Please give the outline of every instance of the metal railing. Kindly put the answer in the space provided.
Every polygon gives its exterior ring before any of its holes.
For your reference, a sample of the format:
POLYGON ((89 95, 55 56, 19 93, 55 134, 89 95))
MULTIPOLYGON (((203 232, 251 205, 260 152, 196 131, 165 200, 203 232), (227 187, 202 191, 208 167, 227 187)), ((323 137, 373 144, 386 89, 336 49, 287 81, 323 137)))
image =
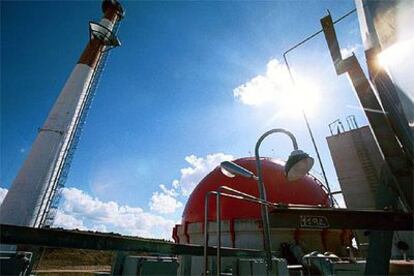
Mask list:
POLYGON ((265 201, 257 197, 251 195, 231 188, 226 186, 221 186, 215 191, 210 191, 206 193, 205 197, 204 232, 204 251, 203 272, 204 276, 209 274, 208 265, 208 257, 207 252, 209 236, 208 218, 209 214, 209 199, 212 194, 216 195, 216 222, 217 232, 216 263, 217 275, 221 275, 221 210, 221 196, 226 197, 258 204, 273 208, 277 208, 283 205, 275 203, 265 201), (228 193, 223 193, 222 191, 230 192, 228 193))
MULTIPOLYGON (((217 230, 216 263, 217 275, 221 275, 221 240, 221 197, 225 197, 249 202, 257 204, 264 205, 273 209, 285 209, 290 207, 297 208, 314 209, 315 207, 324 209, 325 207, 321 205, 293 204, 274 203, 272 202, 263 200, 257 197, 251 195, 231 188, 226 186, 220 186, 214 191, 210 191, 206 193, 205 198, 204 221, 204 241, 203 248, 204 246, 203 259, 203 275, 209 275, 208 264, 208 258, 209 226, 209 199, 211 195, 216 195, 216 224, 217 230), (228 192, 224 194, 222 191, 228 192)), ((268 230, 270 231, 270 225, 268 230)))

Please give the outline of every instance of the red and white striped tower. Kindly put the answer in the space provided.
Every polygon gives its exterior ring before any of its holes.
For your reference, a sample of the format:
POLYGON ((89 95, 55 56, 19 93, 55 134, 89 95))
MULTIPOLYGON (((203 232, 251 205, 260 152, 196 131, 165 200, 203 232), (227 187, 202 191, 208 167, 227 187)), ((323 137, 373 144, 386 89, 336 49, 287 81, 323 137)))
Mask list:
POLYGON ((88 100, 93 91, 93 84, 99 76, 99 69, 106 51, 120 44, 115 34, 117 23, 122 19, 124 12, 122 6, 115 0, 104 0, 102 4, 103 16, 99 23, 90 22, 90 39, 78 62, 71 73, 43 126, 39 131, 28 156, 15 179, 0 208, 0 223, 37 227, 43 226, 46 213, 50 207, 50 203, 56 192, 56 185, 62 173, 62 169, 67 161, 68 153, 74 140, 74 136, 78 128, 88 100))

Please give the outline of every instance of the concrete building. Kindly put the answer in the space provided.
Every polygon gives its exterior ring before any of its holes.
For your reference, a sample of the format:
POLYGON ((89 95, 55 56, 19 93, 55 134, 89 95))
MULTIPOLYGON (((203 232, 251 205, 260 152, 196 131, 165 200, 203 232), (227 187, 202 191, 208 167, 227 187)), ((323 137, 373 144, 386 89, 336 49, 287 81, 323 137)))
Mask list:
POLYGON ((384 163, 382 155, 369 127, 364 125, 364 127, 352 129, 344 132, 340 131, 335 135, 327 137, 327 141, 338 178, 347 207, 351 209, 375 209, 375 195, 381 167, 384 163))
MULTIPOLYGON (((338 132, 331 136, 327 137, 327 141, 343 195, 347 208, 352 209, 376 209, 376 205, 375 201, 377 188, 380 178, 381 169, 385 162, 380 150, 371 130, 367 125, 363 127, 350 129, 346 131, 344 128, 338 128, 338 132)), ((392 258, 403 258, 404 253, 411 257, 413 256, 414 238, 413 232, 401 231, 395 231, 392 252, 392 258), (398 242, 402 242, 409 245, 409 250, 402 252, 397 246, 398 242)), ((365 249, 368 239, 366 231, 355 231, 356 238, 360 244, 361 249, 365 249)))

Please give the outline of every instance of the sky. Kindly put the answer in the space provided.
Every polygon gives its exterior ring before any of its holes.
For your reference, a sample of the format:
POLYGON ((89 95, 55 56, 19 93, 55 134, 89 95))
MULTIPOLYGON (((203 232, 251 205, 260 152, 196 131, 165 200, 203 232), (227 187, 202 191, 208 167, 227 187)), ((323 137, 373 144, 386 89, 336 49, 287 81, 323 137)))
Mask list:
MULTIPOLYGON (((180 222, 183 209, 190 193, 201 179, 223 160, 251 156, 257 139, 263 132, 276 127, 287 128, 295 134, 300 148, 317 158, 300 110, 304 104, 332 190, 338 190, 339 186, 326 141, 330 134, 328 124, 340 118, 346 126, 346 116, 355 115, 359 126, 367 124, 347 77, 336 75, 323 35, 318 36, 290 53, 288 57, 297 85, 293 88, 282 59, 283 52, 320 28, 320 18, 326 15, 328 8, 334 19, 354 9, 354 1, 285 1, 202 2, 198 1, 146 2, 122 1, 127 14, 118 29, 122 47, 111 50, 74 157, 55 223, 58 227, 118 232, 123 234, 170 239, 173 225, 180 222)), ((47 115, 88 40, 88 21, 99 21, 101 16, 100 1, 1 1, 1 157, 0 200, 4 197, 26 156, 47 115)), ((355 13, 336 25, 338 37, 345 56, 355 52, 362 62, 362 48, 357 17, 355 13)), ((286 160, 291 150, 291 142, 284 136, 275 135, 266 140, 261 149, 261 155, 286 160)), ((320 176, 321 170, 316 161, 313 173, 320 176)))

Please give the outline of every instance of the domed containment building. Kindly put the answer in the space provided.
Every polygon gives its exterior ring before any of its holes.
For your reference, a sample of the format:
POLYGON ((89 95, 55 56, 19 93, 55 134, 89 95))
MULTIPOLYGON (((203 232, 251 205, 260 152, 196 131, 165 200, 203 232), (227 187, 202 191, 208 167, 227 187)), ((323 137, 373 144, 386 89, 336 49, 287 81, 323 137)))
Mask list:
MULTIPOLYGON (((257 181, 239 176, 230 179, 222 173, 221 168, 217 167, 199 183, 190 196, 182 216, 182 222, 173 229, 173 237, 176 243, 183 244, 204 244, 204 233, 205 195, 210 191, 215 191, 222 185, 254 196, 259 197, 257 181)), ((348 230, 280 229, 271 229, 271 245, 277 256, 286 259, 291 264, 300 263, 303 255, 315 251, 324 252, 328 251, 341 256, 345 253, 345 248, 351 244, 351 237, 348 230)), ((259 204, 231 198, 221 197, 221 245, 225 247, 264 250, 261 212, 261 208, 259 204)), ((263 158, 262 163, 263 177, 268 201, 276 203, 316 205, 323 207, 330 207, 330 202, 327 194, 320 181, 310 174, 296 181, 288 182, 284 174, 284 162, 268 158, 263 158)), ((180 263, 180 275, 200 275, 203 271, 203 257, 196 256, 182 257, 180 263)), ((209 246, 217 246, 216 213, 216 197, 211 195, 208 206, 209 246)), ((254 158, 241 158, 233 162, 251 171, 256 174, 256 162, 254 158)), ((222 257, 222 272, 229 272, 235 269, 236 257, 222 257)), ((209 256, 209 271, 214 272, 216 265, 216 256, 209 256)))

